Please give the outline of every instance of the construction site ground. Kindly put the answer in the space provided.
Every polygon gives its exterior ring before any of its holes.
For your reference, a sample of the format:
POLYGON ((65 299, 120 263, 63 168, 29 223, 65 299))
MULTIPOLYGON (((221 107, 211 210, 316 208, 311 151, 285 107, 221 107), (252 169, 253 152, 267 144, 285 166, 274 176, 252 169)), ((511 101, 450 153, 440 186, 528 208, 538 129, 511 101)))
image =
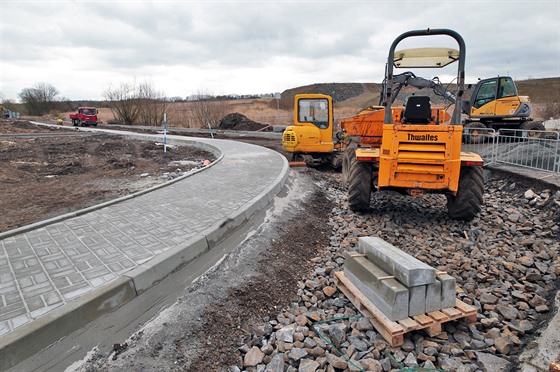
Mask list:
MULTIPOLYGON (((389 200, 395 195, 375 200, 373 213, 351 217, 348 211, 340 206, 344 201, 339 174, 326 168, 321 170, 299 169, 295 180, 291 180, 293 188, 306 196, 276 224, 269 236, 273 237, 267 249, 252 256, 252 263, 239 266, 236 261, 234 273, 242 280, 233 280, 224 276, 232 271, 209 274, 223 285, 225 293, 216 293, 202 285, 189 293, 193 298, 215 296, 211 306, 198 308, 192 314, 182 313, 179 319, 164 318, 159 337, 153 337, 153 330, 147 329, 135 334, 125 343, 118 339, 111 350, 98 349, 77 370, 228 370, 233 365, 243 365, 245 354, 252 344, 262 346, 262 337, 257 340, 255 333, 262 323, 275 319, 283 309, 286 316, 317 271, 317 264, 329 267, 326 256, 335 261, 340 255, 328 251, 328 246, 344 249, 354 244, 358 234, 374 231, 376 222, 391 237, 401 241, 410 235, 413 241, 426 235, 432 242, 437 240, 433 234, 463 240, 466 248, 482 242, 493 233, 483 224, 492 221, 498 212, 512 230, 516 214, 507 203, 513 203, 512 195, 520 195, 531 187, 538 194, 551 187, 547 185, 534 185, 529 179, 513 175, 492 177, 492 190, 507 193, 507 197, 497 199, 490 197, 488 211, 480 222, 470 226, 450 222, 445 215, 445 206, 436 198, 429 198, 428 202, 414 201, 409 205, 399 199, 396 208, 392 208, 389 200), (240 275, 243 270, 252 272, 250 276, 240 275), (299 181, 313 186, 298 185, 299 181), (341 223, 339 216, 347 220, 341 223), (428 232, 432 226, 434 233, 428 232)), ((177 167, 167 167, 171 158, 161 155, 161 147, 152 143, 138 143, 117 137, 95 135, 85 137, 0 139, 3 165, 0 171, 2 194, 0 217, 2 231, 111 199, 152 185, 164 173, 175 171, 177 167), (22 152, 8 155, 15 145, 11 142, 21 143, 22 152), (30 205, 28 210, 14 204, 19 198, 30 205), (63 149, 69 150, 59 157, 49 157, 59 153, 63 149), (5 158, 16 165, 7 167, 5 158), (28 183, 34 185, 26 190, 28 183), (108 151, 93 151, 100 148, 108 151)), ((545 329, 553 311, 539 314, 538 328, 522 337, 520 344, 511 345, 512 351, 505 357, 514 361, 541 330, 545 329)), ((32 124, 3 122, 0 133, 36 134, 37 130, 32 124)), ((239 139, 283 152, 278 139, 245 137, 239 139)), ((196 163, 207 159, 210 154, 186 148, 178 152, 178 160, 188 157, 196 163)), ((456 266, 466 273, 475 269, 460 262, 456 266)), ((188 308, 197 304, 183 295, 183 305, 188 308)), ((555 294, 550 292, 546 299, 552 311, 555 294)), ((559 237, 547 233, 544 238, 556 242, 559 237)), ((462 329, 446 329, 451 338, 462 329)), ((544 220, 538 231, 548 231, 544 220)), ((497 228, 495 234, 505 233, 497 228)), ((206 137, 210 134, 194 134, 206 137)), ((531 235, 530 239, 541 239, 531 235)))
POLYGON ((164 155, 163 144, 147 141, 139 141, 113 136, 76 131, 71 127, 39 127, 26 121, 11 121, 3 119, 0 123, 0 155, 2 162, 0 169, 0 232, 8 230, 114 199, 164 182, 181 172, 186 172, 193 168, 202 166, 204 159, 213 160, 213 155, 200 149, 184 146, 168 148, 164 155))

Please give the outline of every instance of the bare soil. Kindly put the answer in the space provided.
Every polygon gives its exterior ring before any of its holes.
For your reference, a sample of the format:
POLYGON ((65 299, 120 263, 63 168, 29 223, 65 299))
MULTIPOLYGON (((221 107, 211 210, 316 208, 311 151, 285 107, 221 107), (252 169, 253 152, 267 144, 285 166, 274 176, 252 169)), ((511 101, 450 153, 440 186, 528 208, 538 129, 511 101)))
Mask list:
POLYGON ((169 149, 164 157, 163 147, 153 142, 127 139, 117 136, 90 134, 84 134, 68 127, 49 128, 37 126, 25 121, 15 121, 1 120, 0 128, 0 231, 4 231, 87 207, 138 191, 167 181, 169 179, 160 177, 168 172, 176 172, 178 168, 183 172, 200 166, 205 159, 213 160, 214 156, 210 153, 192 147, 180 146, 169 149), (173 161, 186 161, 179 165, 173 161), (73 131, 76 135, 70 137, 73 131))
POLYGON ((329 191, 327 185, 333 182, 333 174, 306 168, 297 168, 298 176, 290 178, 287 195, 280 196, 286 200, 270 215, 271 219, 260 226, 254 235, 225 257, 218 269, 205 273, 203 279, 185 289, 185 294, 162 314, 149 322, 124 342, 112 343, 112 350, 96 349, 75 371, 85 372, 142 370, 150 371, 230 371, 230 366, 240 363, 243 353, 237 348, 252 338, 265 318, 275 319, 280 309, 298 301, 298 291, 302 278, 311 277, 314 269, 314 261, 329 245, 331 226, 326 222, 335 202, 328 196, 329 191))

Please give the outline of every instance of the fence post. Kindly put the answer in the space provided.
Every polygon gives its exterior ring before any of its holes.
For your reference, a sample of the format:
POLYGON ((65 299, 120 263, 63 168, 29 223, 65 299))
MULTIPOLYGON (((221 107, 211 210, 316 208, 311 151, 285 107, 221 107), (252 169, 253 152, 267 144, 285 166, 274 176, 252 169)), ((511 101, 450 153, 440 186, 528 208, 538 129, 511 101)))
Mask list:
POLYGON ((554 164, 556 167, 556 169, 554 170, 556 173, 560 173, 560 137, 559 139, 557 134, 556 139, 556 153, 554 157, 554 164))

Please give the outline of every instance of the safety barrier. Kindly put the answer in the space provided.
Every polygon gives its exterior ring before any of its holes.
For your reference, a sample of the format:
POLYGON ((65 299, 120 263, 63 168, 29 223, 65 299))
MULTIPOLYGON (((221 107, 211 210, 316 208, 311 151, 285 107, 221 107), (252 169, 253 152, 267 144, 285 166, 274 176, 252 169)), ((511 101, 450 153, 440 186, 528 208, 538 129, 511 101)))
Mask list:
POLYGON ((468 151, 477 153, 483 158, 486 164, 490 164, 496 161, 494 152, 497 133, 494 129, 486 128, 464 128, 463 133, 463 151, 468 151))
POLYGON ((484 159, 486 164, 499 163, 510 164, 530 168, 560 173, 560 132, 556 131, 544 131, 513 129, 501 129, 498 131, 488 128, 464 128, 463 139, 463 150, 477 153, 484 159))

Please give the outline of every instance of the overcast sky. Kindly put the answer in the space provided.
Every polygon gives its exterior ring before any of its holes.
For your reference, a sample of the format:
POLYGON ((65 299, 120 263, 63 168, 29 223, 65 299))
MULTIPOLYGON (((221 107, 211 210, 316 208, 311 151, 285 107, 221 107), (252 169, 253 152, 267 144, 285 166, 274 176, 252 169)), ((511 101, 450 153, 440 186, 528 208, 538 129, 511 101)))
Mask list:
MULTIPOLYGON (((495 75, 510 75, 517 79, 560 77, 560 0, 516 0, 376 1, 153 1, 53 1, 0 0, 1 36, 0 99, 17 99, 20 91, 42 81, 58 88, 59 96, 72 99, 102 99, 107 88, 131 81, 149 81, 167 97, 186 96, 202 92, 218 95, 281 92, 289 88, 316 83, 347 82, 381 82, 389 46, 398 35, 409 30, 432 28, 451 28, 462 34, 467 46, 466 78, 468 82, 495 75)), ((422 36, 402 47, 425 46, 429 39, 422 36)), ((444 80, 450 80, 456 66, 436 72, 444 80)), ((435 40, 439 45, 455 47, 454 40, 435 40)), ((415 70, 421 76, 431 78, 434 72, 427 71, 431 76, 415 70)))

